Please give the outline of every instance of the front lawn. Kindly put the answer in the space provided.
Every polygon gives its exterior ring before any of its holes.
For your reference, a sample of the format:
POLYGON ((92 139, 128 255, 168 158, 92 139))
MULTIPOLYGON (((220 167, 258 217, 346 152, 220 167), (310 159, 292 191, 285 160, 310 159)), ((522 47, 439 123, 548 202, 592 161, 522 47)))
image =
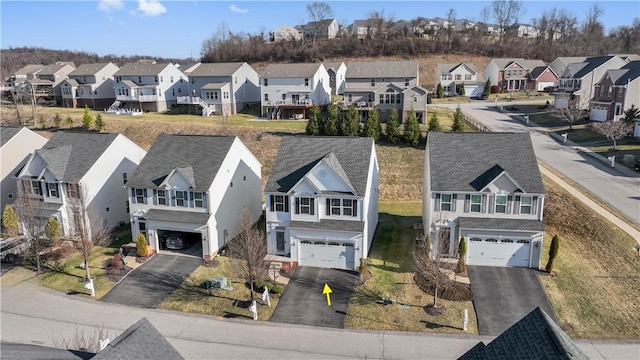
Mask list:
POLYGON ((594 131, 587 125, 583 124, 579 125, 574 125, 570 130, 568 126, 563 128, 555 129, 552 131, 561 136, 563 133, 567 133, 567 138, 571 141, 578 144, 588 143, 602 141, 607 141, 606 137, 594 131))
MULTIPOLYGON (((253 319, 253 315, 247 308, 250 291, 245 282, 234 275, 228 257, 220 256, 215 258, 220 264, 216 267, 210 267, 200 266, 175 290, 164 299, 159 308, 170 310, 213 315, 225 318, 240 318, 253 319), (205 280, 211 280, 218 276, 228 277, 234 290, 206 289, 201 286, 205 280)), ((261 299, 257 298, 259 320, 269 320, 278 303, 278 299, 271 295, 271 306, 261 305, 261 299)), ((254 289, 258 292, 263 289, 254 289)))
POLYGON ((640 159, 640 143, 636 142, 628 144, 617 144, 617 150, 613 150, 613 145, 593 147, 589 149, 605 157, 616 156, 616 163, 626 166, 633 169, 634 162, 633 161, 625 163, 623 160, 625 155, 633 155, 635 160, 640 159))
POLYGON ((364 285, 356 287, 348 308, 344 327, 363 329, 422 331, 455 333, 462 333, 464 310, 469 310, 468 333, 477 334, 477 322, 472 301, 453 301, 439 300, 446 308, 446 312, 438 317, 429 316, 424 312, 423 307, 433 302, 432 295, 424 293, 416 285, 413 279, 413 263, 411 255, 411 248, 415 242, 416 232, 413 228, 413 224, 421 222, 422 203, 415 201, 380 201, 380 208, 379 222, 369 257, 371 264, 369 268, 372 276, 364 285), (383 298, 390 300, 395 298, 396 304, 383 305, 383 298))

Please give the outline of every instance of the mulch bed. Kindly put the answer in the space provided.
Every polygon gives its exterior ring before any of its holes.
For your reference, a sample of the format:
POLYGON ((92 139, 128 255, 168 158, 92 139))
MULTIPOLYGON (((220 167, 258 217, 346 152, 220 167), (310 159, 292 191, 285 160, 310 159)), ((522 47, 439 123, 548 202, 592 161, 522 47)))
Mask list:
POLYGON ((434 307, 433 304, 429 304, 431 305, 424 306, 423 309, 428 315, 436 317, 441 315, 445 313, 446 309, 444 305, 438 305, 438 307, 434 307))
MULTIPOLYGON (((448 278, 446 275, 442 274, 441 282, 438 291, 439 298, 454 301, 465 301, 472 300, 472 295, 470 285, 456 282, 448 278)), ((417 272, 414 277, 414 281, 419 288, 426 293, 433 294, 435 289, 435 285, 432 279, 421 276, 417 272)))
POLYGON ((106 278, 110 281, 114 283, 118 283, 126 274, 132 270, 132 268, 128 266, 124 265, 125 266, 111 266, 107 267, 106 272, 106 278))
POLYGON ((134 260, 138 263, 143 263, 150 258, 147 256, 143 257, 136 257, 136 260, 134 260))

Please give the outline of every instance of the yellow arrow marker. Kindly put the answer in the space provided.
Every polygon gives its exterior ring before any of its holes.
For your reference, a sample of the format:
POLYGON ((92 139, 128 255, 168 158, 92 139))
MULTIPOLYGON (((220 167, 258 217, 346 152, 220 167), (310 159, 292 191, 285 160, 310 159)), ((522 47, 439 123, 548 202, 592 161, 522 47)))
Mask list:
POLYGON ((332 292, 332 291, 328 285, 326 282, 323 290, 323 294, 326 294, 328 306, 331 306, 331 302, 330 295, 332 292))

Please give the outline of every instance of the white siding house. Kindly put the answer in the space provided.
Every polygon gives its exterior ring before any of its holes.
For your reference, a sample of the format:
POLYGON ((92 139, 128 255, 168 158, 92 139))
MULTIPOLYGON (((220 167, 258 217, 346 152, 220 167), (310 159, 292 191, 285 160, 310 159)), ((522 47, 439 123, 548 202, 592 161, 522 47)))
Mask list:
POLYGON ((266 209, 267 253, 279 256, 299 265, 356 270, 360 264, 360 259, 367 258, 378 220, 378 165, 374 141, 370 138, 353 138, 286 136, 282 141, 265 189, 266 209))
POLYGON ((459 63, 457 64, 439 64, 436 69, 435 85, 439 83, 442 87, 445 96, 453 96, 461 94, 462 90, 460 90, 464 87, 465 96, 469 97, 478 96, 484 92, 485 80, 483 75, 477 72, 472 64, 464 63, 459 63))
POLYGON ((261 164, 237 137, 178 135, 161 134, 156 140, 134 174, 130 177, 127 186, 131 207, 132 236, 136 238, 140 233, 144 234, 153 251, 169 253, 164 242, 169 235, 178 233, 195 247, 202 248, 196 253, 206 259, 215 254, 238 234, 245 214, 254 223, 261 216, 261 164))
POLYGON ((61 86, 62 90, 62 103, 63 107, 70 107, 74 108, 87 106, 94 109, 103 109, 109 106, 115 101, 114 82, 114 74, 119 70, 118 66, 112 63, 95 63, 80 65, 68 75, 68 79, 64 80, 61 86))
POLYGON ((280 26, 269 33, 269 41, 272 42, 299 40, 300 40, 302 36, 299 30, 286 24, 280 26))
POLYGON ((330 84, 332 95, 339 95, 343 94, 346 82, 346 65, 342 62, 324 62, 323 64, 329 74, 330 80, 330 84))

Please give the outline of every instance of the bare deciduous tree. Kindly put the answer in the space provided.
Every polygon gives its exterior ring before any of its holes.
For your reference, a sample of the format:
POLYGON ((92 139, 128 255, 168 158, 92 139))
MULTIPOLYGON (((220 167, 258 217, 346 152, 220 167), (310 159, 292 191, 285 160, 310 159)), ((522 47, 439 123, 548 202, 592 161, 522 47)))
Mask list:
POLYGON ((39 198, 42 191, 38 184, 38 188, 32 188, 33 183, 30 181, 19 180, 19 195, 14 204, 15 209, 20 223, 20 229, 28 245, 24 255, 32 259, 35 263, 37 272, 41 272, 42 253, 48 245, 48 241, 45 236, 45 227, 48 221, 48 217, 43 208, 42 202, 39 198))
POLYGON ((321 22, 331 17, 333 13, 329 3, 316 1, 311 3, 307 4, 306 9, 308 15, 313 23, 313 43, 315 43, 317 35, 320 29, 321 22))
POLYGON ((58 333, 54 334, 53 341, 54 345, 58 348, 95 353, 100 352, 100 342, 110 338, 108 329, 106 329, 104 325, 97 326, 90 330, 81 327, 76 324, 73 334, 68 337, 63 337, 58 333))
POLYGON ((624 121, 609 120, 604 122, 598 122, 591 124, 592 129, 605 137, 613 142, 613 149, 616 150, 617 148, 617 141, 627 135, 631 129, 624 121))
POLYGON ((443 257, 449 246, 449 231, 443 231, 440 227, 436 227, 434 235, 431 239, 430 246, 424 245, 417 245, 414 249, 413 253, 414 265, 414 270, 416 274, 430 283, 433 290, 433 302, 432 307, 437 309, 441 306, 438 302, 439 296, 439 290, 443 287, 446 282, 450 281, 447 275, 441 269, 443 257))
POLYGON ((572 94, 568 102, 567 106, 563 108, 554 108, 551 112, 553 115, 566 122, 569 124, 569 129, 572 129, 573 124, 582 119, 586 116, 587 112, 580 107, 579 102, 572 94))
POLYGON ((517 23, 522 13, 522 4, 520 1, 512 0, 493 0, 490 11, 493 18, 499 27, 499 43, 502 44, 507 30, 510 26, 517 23))
POLYGON ((266 239, 264 232, 253 223, 249 215, 246 211, 242 216, 240 222, 238 235, 228 243, 228 252, 231 259, 232 266, 239 276, 250 284, 250 300, 254 300, 254 282, 260 278, 266 276, 267 268, 264 258, 267 250, 266 239))

